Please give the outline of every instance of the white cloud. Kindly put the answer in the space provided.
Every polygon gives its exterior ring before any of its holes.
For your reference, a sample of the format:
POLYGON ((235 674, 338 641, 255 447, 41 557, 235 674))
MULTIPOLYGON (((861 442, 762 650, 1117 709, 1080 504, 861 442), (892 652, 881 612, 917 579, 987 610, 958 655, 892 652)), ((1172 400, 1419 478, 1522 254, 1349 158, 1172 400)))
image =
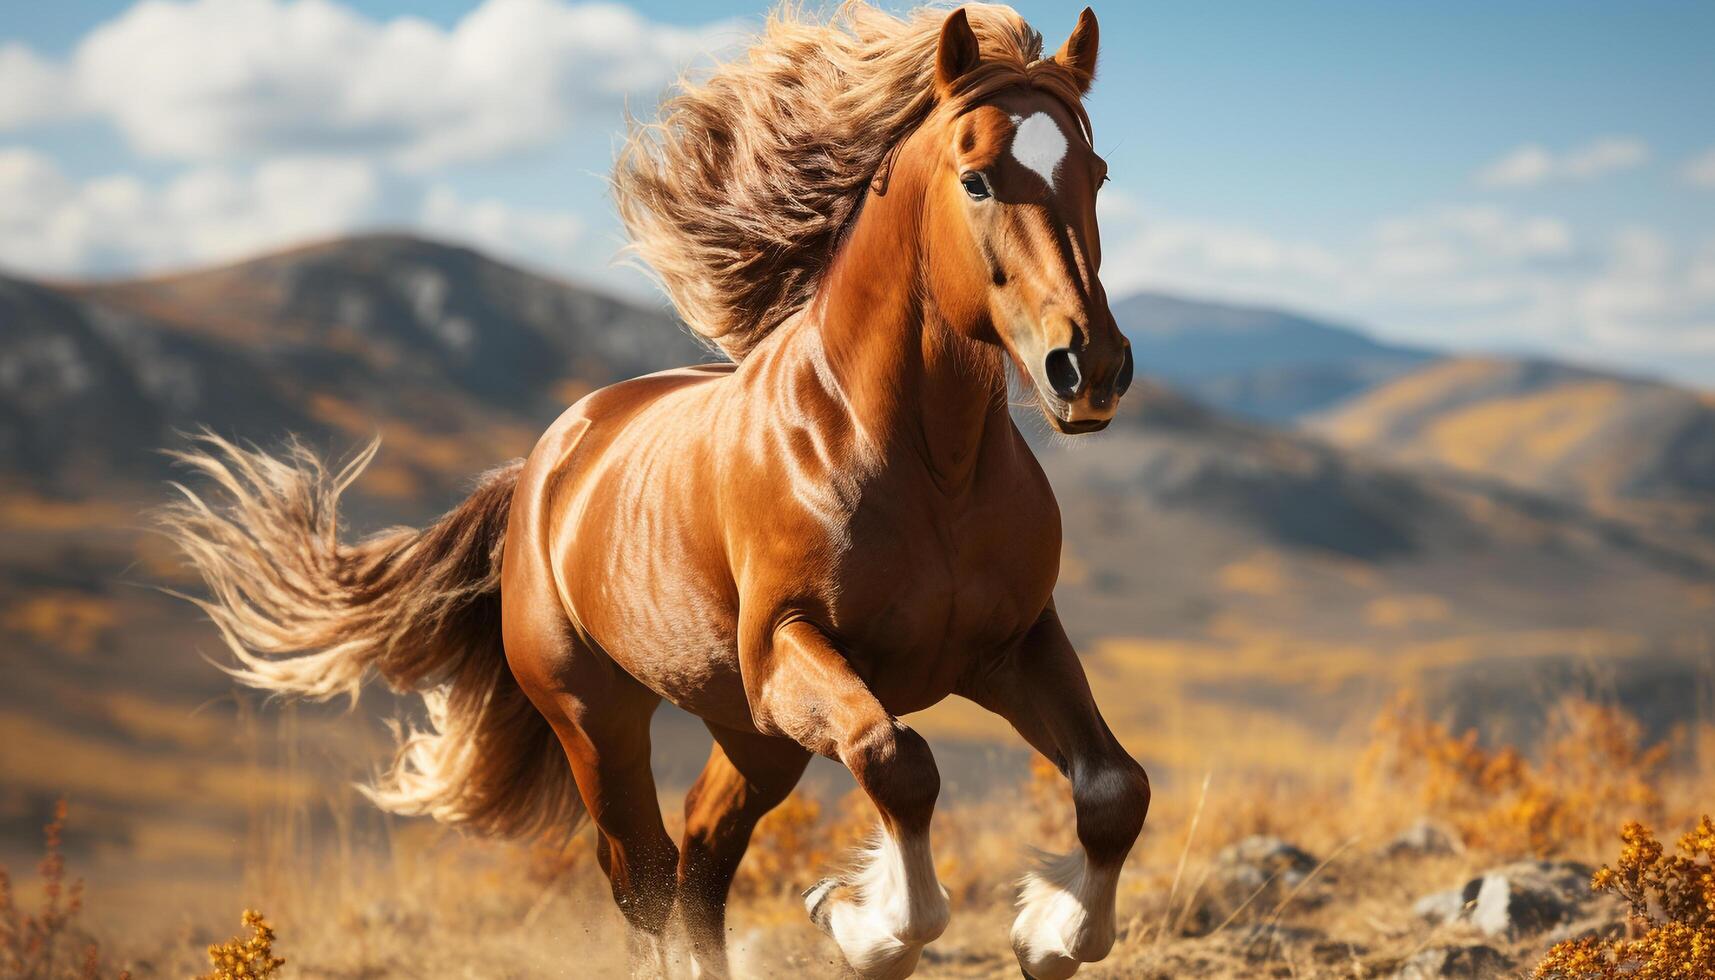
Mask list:
POLYGON ((1337 281, 1345 274, 1342 258, 1313 243, 1285 241, 1251 229, 1150 215, 1134 197, 1119 190, 1108 190, 1097 201, 1103 232, 1103 279, 1111 294, 1118 295, 1136 288, 1157 287, 1196 293, 1243 293, 1259 297, 1286 288, 1289 284, 1337 281))
POLYGON ((195 168, 158 185, 125 174, 78 182, 67 177, 50 160, 28 149, 0 149, 0 265, 32 273, 69 274, 157 269, 223 259, 289 242, 337 234, 372 220, 380 200, 378 177, 372 166, 355 160, 296 157, 279 158, 246 170, 212 167, 195 168))
POLYGON ((507 258, 565 270, 580 266, 592 257, 583 221, 569 213, 519 208, 497 199, 468 200, 446 185, 435 185, 426 193, 419 215, 420 228, 431 234, 465 241, 507 258))
POLYGON ((1643 227, 1585 240, 1561 219, 1484 206, 1444 206, 1380 221, 1352 241, 1337 243, 1287 239, 1250 229, 1149 214, 1123 195, 1105 195, 1100 211, 1104 241, 1103 278, 1112 296, 1147 288, 1298 307, 1367 322, 1395 336, 1440 347, 1537 350, 1609 365, 1661 370, 1710 381, 1696 374, 1715 362, 1715 237, 1689 249, 1643 227))
POLYGON ((1588 180, 1641 165, 1649 159, 1649 147, 1641 141, 1631 138, 1609 137, 1599 139, 1558 156, 1536 144, 1524 144, 1484 168, 1477 174, 1476 181, 1481 186, 1495 188, 1535 186, 1555 179, 1588 180))
POLYGON ((567 274, 600 275, 611 288, 636 289, 637 283, 606 271, 610 248, 592 239, 581 219, 572 213, 519 207, 493 197, 469 198, 443 182, 425 188, 408 180, 389 188, 380 167, 354 158, 282 157, 251 167, 208 166, 191 168, 168 180, 153 182, 122 174, 81 181, 70 178, 48 158, 32 150, 0 147, 0 270, 62 276, 146 272, 228 260, 303 242, 381 226, 414 228, 433 236, 468 243, 507 259, 567 274))
POLYGON ((1489 187, 1531 186, 1546 180, 1555 170, 1555 159, 1540 146, 1529 144, 1519 147, 1483 169, 1477 176, 1478 184, 1489 187))
POLYGON ((1697 252, 1684 254, 1655 232, 1642 228, 1627 228, 1615 234, 1609 244, 1607 259, 1596 275, 1578 286, 1573 302, 1590 341, 1599 346, 1619 350, 1633 349, 1715 353, 1715 237, 1705 241, 1697 252))
POLYGON ((731 26, 689 29, 649 22, 625 5, 548 0, 487 0, 449 30, 413 17, 380 22, 330 0, 155 0, 138 4, 86 35, 67 64, 53 64, 16 45, 0 50, 0 130, 49 116, 81 112, 111 121, 136 151, 152 157, 197 163, 255 160, 274 154, 374 154, 406 169, 423 170, 454 162, 493 158, 553 141, 581 119, 599 118, 602 129, 613 129, 625 98, 653 99, 685 65, 734 35, 731 26))
POLYGON ((74 110, 73 88, 66 73, 62 68, 39 57, 26 47, 16 42, 0 43, 0 131, 68 114, 74 110))
POLYGON ((1686 163, 1682 171, 1683 179, 1694 186, 1715 189, 1715 147, 1711 147, 1686 163))
POLYGON ((1562 160, 1561 169, 1566 176, 1578 179, 1590 179, 1610 173, 1633 168, 1646 162, 1649 156, 1649 148, 1639 140, 1627 138, 1609 138, 1598 140, 1569 154, 1562 160))

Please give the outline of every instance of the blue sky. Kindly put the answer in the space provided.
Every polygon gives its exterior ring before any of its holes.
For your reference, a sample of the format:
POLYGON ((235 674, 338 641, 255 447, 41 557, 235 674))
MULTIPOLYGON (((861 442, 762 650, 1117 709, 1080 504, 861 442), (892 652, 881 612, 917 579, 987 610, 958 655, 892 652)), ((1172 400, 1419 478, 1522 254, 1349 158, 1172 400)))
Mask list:
MULTIPOLYGON (((1103 198, 1104 278, 1114 294, 1145 288, 1288 306, 1363 324, 1386 337, 1453 348, 1540 352, 1715 386, 1715 63, 1715 3, 1132 3, 1101 4, 1103 62, 1089 108, 1115 180, 1103 198)), ((606 265, 619 241, 601 183, 626 105, 645 115, 678 66, 732 43, 762 16, 761 4, 641 1, 598 8, 556 0, 154 0, 15 5, 0 24, 0 266, 47 275, 112 275, 220 260, 336 231, 380 225, 420 226, 576 278, 636 293, 642 282, 606 265)), ((1056 45, 1081 5, 1029 2, 1016 5, 1056 45)))

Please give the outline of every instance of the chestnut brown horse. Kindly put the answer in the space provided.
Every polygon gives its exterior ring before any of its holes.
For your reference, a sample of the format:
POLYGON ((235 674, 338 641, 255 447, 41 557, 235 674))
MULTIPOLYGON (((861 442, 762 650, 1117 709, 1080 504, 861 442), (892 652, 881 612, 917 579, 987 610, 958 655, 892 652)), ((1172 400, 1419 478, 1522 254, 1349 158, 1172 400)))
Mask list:
POLYGON ((1044 980, 1068 976, 1114 944, 1117 875, 1146 818, 1149 782, 1103 721, 1052 600, 1061 544, 1059 512, 1048 482, 1007 411, 1007 361, 1031 384, 1047 422, 1065 434, 1104 428, 1131 379, 1132 361, 1098 279, 1097 189, 1107 178, 1080 101, 1094 77, 1098 24, 1087 9, 1059 52, 1043 59, 1038 36, 1010 9, 984 6, 902 19, 854 5, 826 25, 779 14, 750 55, 668 101, 660 125, 635 131, 615 177, 622 211, 636 243, 688 319, 734 361, 655 374, 591 393, 555 422, 525 461, 491 473, 467 502, 425 530, 395 529, 349 546, 338 541, 334 502, 368 457, 330 478, 301 449, 282 460, 220 442, 182 457, 222 484, 230 500, 218 508, 191 494, 168 522, 211 586, 206 608, 240 658, 235 674, 258 687, 316 697, 354 691, 371 672, 426 696, 430 727, 407 735, 391 773, 371 793, 381 805, 500 833, 570 832, 587 811, 639 971, 666 971, 665 932, 676 907, 700 971, 726 975, 724 902, 754 825, 792 790, 813 753, 845 764, 880 815, 880 831, 851 868, 806 893, 808 911, 862 977, 904 977, 949 923, 949 901, 935 874, 929 830, 940 781, 928 744, 899 718, 959 694, 1001 715, 1071 780, 1080 848, 1025 873, 1011 942, 1025 974, 1044 980), (678 847, 665 830, 650 767, 649 719, 663 698, 706 721, 715 745, 685 804, 686 830, 678 847))

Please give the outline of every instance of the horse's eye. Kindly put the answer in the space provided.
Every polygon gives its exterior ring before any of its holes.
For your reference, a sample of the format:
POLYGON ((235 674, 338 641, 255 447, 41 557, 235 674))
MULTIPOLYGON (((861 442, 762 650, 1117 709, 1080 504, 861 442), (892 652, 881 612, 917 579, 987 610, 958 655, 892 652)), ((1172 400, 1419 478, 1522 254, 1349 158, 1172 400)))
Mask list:
POLYGON ((988 183, 986 176, 979 172, 968 172, 961 177, 961 184, 969 196, 974 200, 984 200, 992 197, 992 191, 988 183))

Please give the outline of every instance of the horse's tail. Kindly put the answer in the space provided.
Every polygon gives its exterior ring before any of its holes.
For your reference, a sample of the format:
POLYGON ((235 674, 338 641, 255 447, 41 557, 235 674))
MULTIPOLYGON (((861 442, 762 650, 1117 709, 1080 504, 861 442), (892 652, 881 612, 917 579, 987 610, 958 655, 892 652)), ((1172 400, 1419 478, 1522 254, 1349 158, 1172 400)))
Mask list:
POLYGON ((380 807, 398 814, 425 815, 494 835, 570 834, 582 821, 583 807, 556 735, 510 674, 501 640, 500 557, 521 461, 487 473, 467 500, 425 529, 393 528, 349 545, 338 540, 338 499, 374 456, 378 442, 331 475, 300 443, 275 457, 204 434, 194 450, 173 455, 220 487, 224 499, 213 504, 181 485, 185 499, 164 509, 161 522, 206 581, 211 598, 193 599, 214 621, 238 662, 228 672, 245 684, 275 693, 321 700, 356 693, 374 672, 397 690, 420 692, 428 710, 426 728, 394 727, 400 745, 390 767, 363 791, 380 807))

